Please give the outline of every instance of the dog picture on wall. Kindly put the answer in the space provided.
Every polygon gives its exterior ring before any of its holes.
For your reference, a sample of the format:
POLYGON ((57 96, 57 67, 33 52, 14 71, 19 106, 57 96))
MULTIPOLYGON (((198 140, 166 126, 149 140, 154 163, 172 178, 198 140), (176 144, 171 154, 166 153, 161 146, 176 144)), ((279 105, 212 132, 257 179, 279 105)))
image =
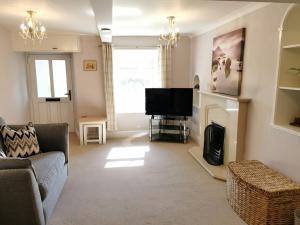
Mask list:
POLYGON ((245 41, 246 28, 242 28, 237 30, 224 34, 214 38, 213 41, 212 66, 211 89, 214 92, 236 96, 240 96, 243 65, 243 61, 245 41))

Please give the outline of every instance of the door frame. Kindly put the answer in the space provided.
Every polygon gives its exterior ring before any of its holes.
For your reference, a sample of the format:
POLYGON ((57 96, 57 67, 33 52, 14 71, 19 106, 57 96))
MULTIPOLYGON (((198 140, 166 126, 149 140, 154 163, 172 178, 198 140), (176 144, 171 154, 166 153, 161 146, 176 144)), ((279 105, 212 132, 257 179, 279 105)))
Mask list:
MULTIPOLYGON (((75 130, 75 103, 73 76, 72 63, 72 55, 65 53, 58 54, 44 53, 26 53, 26 60, 27 82, 28 89, 29 105, 29 118, 31 122, 35 120, 34 116, 33 103, 35 100, 40 103, 46 102, 45 98, 38 98, 37 94, 37 90, 36 73, 33 67, 32 61, 36 59, 54 60, 57 59, 57 60, 61 59, 66 60, 67 83, 68 90, 71 90, 72 95, 72 99, 70 101, 68 96, 64 97, 60 97, 60 102, 66 102, 64 103, 71 102, 73 109, 73 120, 72 122, 75 130)), ((53 79, 52 70, 52 65, 53 64, 49 65, 51 84, 51 93, 54 93, 53 79)))

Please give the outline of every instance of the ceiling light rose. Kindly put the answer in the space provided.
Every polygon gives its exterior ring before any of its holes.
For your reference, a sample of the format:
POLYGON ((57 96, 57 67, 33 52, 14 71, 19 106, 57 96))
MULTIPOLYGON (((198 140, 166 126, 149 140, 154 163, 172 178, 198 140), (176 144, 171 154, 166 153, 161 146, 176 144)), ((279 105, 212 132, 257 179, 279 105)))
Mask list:
POLYGON ((28 16, 25 20, 20 26, 20 33, 19 31, 20 36, 24 39, 37 40, 35 39, 42 40, 45 38, 46 38, 46 28, 38 21, 34 18, 34 14, 37 12, 35 12, 31 10, 27 11, 28 15, 28 16))
POLYGON ((179 29, 174 27, 175 21, 174 22, 175 18, 174 16, 169 16, 168 18, 167 16, 168 22, 168 33, 164 34, 160 34, 160 38, 158 39, 162 42, 160 43, 169 47, 177 47, 177 43, 180 37, 179 33, 179 29))

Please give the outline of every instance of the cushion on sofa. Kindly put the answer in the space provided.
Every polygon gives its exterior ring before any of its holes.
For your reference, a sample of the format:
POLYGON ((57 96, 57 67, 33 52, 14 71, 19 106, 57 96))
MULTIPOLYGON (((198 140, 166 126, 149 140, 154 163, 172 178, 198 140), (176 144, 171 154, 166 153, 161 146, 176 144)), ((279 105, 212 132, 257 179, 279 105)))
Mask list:
MULTIPOLYGON (((6 157, 5 150, 4 141, 3 143, 2 135, 0 135, 0 158, 4 158, 6 157)), ((1 127, 6 125, 6 124, 3 118, 1 116, 0 118, 0 129, 1 131, 1 127)))
POLYGON ((6 125, 6 124, 5 120, 1 117, 0 118, 0 126, 5 125, 6 125))
POLYGON ((1 127, 0 129, 4 144, 6 148, 6 155, 9 157, 27 157, 40 152, 40 150, 37 138, 35 128, 31 125, 33 124, 28 124, 28 126, 24 126, 23 128, 16 130, 12 129, 6 125, 1 127))
POLYGON ((0 158, 6 158, 6 155, 2 149, 0 147, 0 158))
POLYGON ((50 152, 42 153, 29 157, 34 167, 37 179, 37 181, 41 195, 42 201, 46 199, 47 195, 51 189, 52 189, 55 184, 55 180, 57 179, 57 175, 63 172, 63 170, 65 162, 65 157, 64 153, 56 151, 52 151, 54 152, 50 152))

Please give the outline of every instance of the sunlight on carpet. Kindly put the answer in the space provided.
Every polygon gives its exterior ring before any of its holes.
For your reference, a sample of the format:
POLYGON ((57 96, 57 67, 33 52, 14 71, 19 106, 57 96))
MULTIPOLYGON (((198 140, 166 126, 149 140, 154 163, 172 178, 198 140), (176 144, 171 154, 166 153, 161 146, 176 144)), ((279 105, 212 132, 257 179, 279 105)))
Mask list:
POLYGON ((131 146, 129 147, 113 147, 106 158, 109 161, 105 164, 104 168, 111 168, 130 167, 137 167, 144 166, 144 160, 146 153, 150 151, 150 150, 149 146, 131 146))

